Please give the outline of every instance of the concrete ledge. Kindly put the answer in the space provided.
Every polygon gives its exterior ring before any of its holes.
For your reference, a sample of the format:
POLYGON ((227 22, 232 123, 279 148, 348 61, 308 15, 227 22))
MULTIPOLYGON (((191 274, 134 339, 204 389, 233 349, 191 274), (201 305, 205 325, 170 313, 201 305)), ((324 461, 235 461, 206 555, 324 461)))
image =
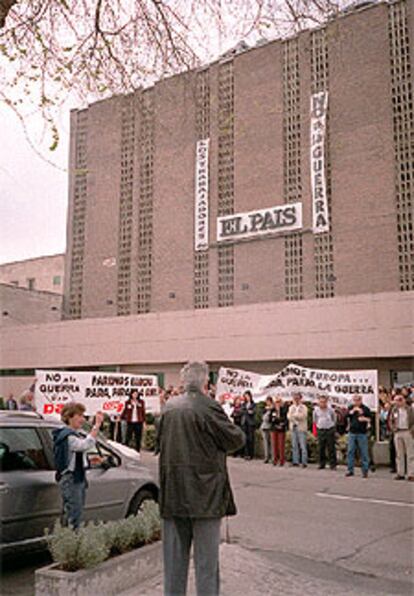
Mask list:
POLYGON ((112 558, 91 569, 80 570, 75 572, 67 572, 57 569, 57 563, 41 568, 35 572, 35 596, 113 596, 133 588, 139 593, 138 586, 162 573, 162 564, 161 541, 155 543, 112 558))

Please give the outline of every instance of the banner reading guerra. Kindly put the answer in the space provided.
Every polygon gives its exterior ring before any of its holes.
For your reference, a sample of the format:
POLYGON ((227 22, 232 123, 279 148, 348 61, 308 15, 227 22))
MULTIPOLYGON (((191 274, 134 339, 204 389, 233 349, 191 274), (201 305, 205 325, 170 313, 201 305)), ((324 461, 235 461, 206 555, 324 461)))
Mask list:
POLYGON ((316 234, 329 231, 329 219, 325 167, 325 147, 326 125, 326 117, 328 105, 328 91, 322 91, 311 96, 311 125, 310 138, 311 164, 311 182, 313 209, 313 232, 316 234))
POLYGON ((86 415, 94 415, 98 410, 110 415, 120 415, 131 390, 136 389, 143 394, 147 412, 156 414, 159 410, 158 387, 157 377, 153 375, 140 375, 116 373, 105 373, 97 371, 86 372, 50 370, 36 370, 35 402, 37 411, 44 416, 59 417, 64 404, 71 402, 82 403, 86 409, 86 415))
POLYGON ((224 395, 231 396, 242 395, 246 390, 250 390, 255 401, 262 401, 268 396, 280 395, 285 400, 290 399, 293 393, 300 392, 306 401, 315 401, 319 395, 324 394, 329 396, 333 404, 345 406, 350 402, 353 394, 360 394, 363 399, 363 403, 373 410, 377 410, 378 398, 378 382, 376 370, 350 370, 343 371, 306 368, 292 363, 274 375, 264 375, 242 370, 221 367, 218 376, 216 396, 224 395))

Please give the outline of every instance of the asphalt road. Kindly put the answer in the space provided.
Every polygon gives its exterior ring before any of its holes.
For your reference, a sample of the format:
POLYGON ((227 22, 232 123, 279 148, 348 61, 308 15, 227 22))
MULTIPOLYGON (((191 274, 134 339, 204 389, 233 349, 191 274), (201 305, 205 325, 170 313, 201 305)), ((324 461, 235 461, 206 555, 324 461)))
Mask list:
MULTIPOLYGON (((272 467, 259 461, 247 462, 229 457, 229 468, 239 514, 229 520, 230 544, 223 544, 221 557, 223 588, 224 596, 294 595, 341 596, 371 595, 382 596, 413 594, 414 512, 414 487, 412 483, 393 481, 387 469, 380 470, 365 480, 358 475, 349 479, 344 477, 345 469, 319 471, 313 465, 306 469, 272 467)), ((3 571, 1 590, 3 596, 28 596, 33 594, 33 574, 36 567, 45 564, 45 560, 26 556, 24 561, 7 563, 3 571)), ((163 594, 160 580, 124 596, 154 596, 163 594)), ((157 458, 149 454, 143 454, 143 461, 156 472, 157 458)), ((223 523, 223 539, 227 535, 223 523)))
MULTIPOLYGON (((388 469, 380 469, 364 480, 357 472, 353 478, 345 478, 345 467, 338 467, 337 471, 319 470, 313 465, 306 469, 265 465, 261 462, 229 458, 229 468, 239 514, 229 520, 230 544, 222 548, 222 567, 223 591, 226 596, 267 594, 312 596, 351 595, 413 595, 414 545, 414 483, 394 481, 388 469)), ((156 472, 156 458, 145 456, 145 460, 156 472)), ((156 589, 145 591, 145 596, 161 594, 160 584, 156 589)))

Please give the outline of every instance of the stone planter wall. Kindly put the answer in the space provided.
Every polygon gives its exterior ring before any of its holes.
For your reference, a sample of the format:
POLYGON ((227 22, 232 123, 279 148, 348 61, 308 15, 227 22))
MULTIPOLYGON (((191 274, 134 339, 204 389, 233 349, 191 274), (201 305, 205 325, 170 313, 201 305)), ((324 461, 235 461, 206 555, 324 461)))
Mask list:
POLYGON ((81 570, 74 572, 67 572, 57 569, 57 563, 41 568, 35 572, 35 596, 118 596, 120 592, 128 590, 135 587, 139 594, 139 585, 150 579, 159 575, 162 571, 162 561, 161 540, 155 543, 112 558, 91 569, 81 570))

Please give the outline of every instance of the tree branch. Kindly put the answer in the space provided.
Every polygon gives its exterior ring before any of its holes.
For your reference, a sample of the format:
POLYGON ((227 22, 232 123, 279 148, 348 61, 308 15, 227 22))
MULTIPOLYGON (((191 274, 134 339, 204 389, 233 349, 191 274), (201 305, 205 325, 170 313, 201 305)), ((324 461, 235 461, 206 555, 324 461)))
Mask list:
POLYGON ((13 5, 17 4, 17 0, 0 0, 0 29, 4 27, 9 12, 13 5))

